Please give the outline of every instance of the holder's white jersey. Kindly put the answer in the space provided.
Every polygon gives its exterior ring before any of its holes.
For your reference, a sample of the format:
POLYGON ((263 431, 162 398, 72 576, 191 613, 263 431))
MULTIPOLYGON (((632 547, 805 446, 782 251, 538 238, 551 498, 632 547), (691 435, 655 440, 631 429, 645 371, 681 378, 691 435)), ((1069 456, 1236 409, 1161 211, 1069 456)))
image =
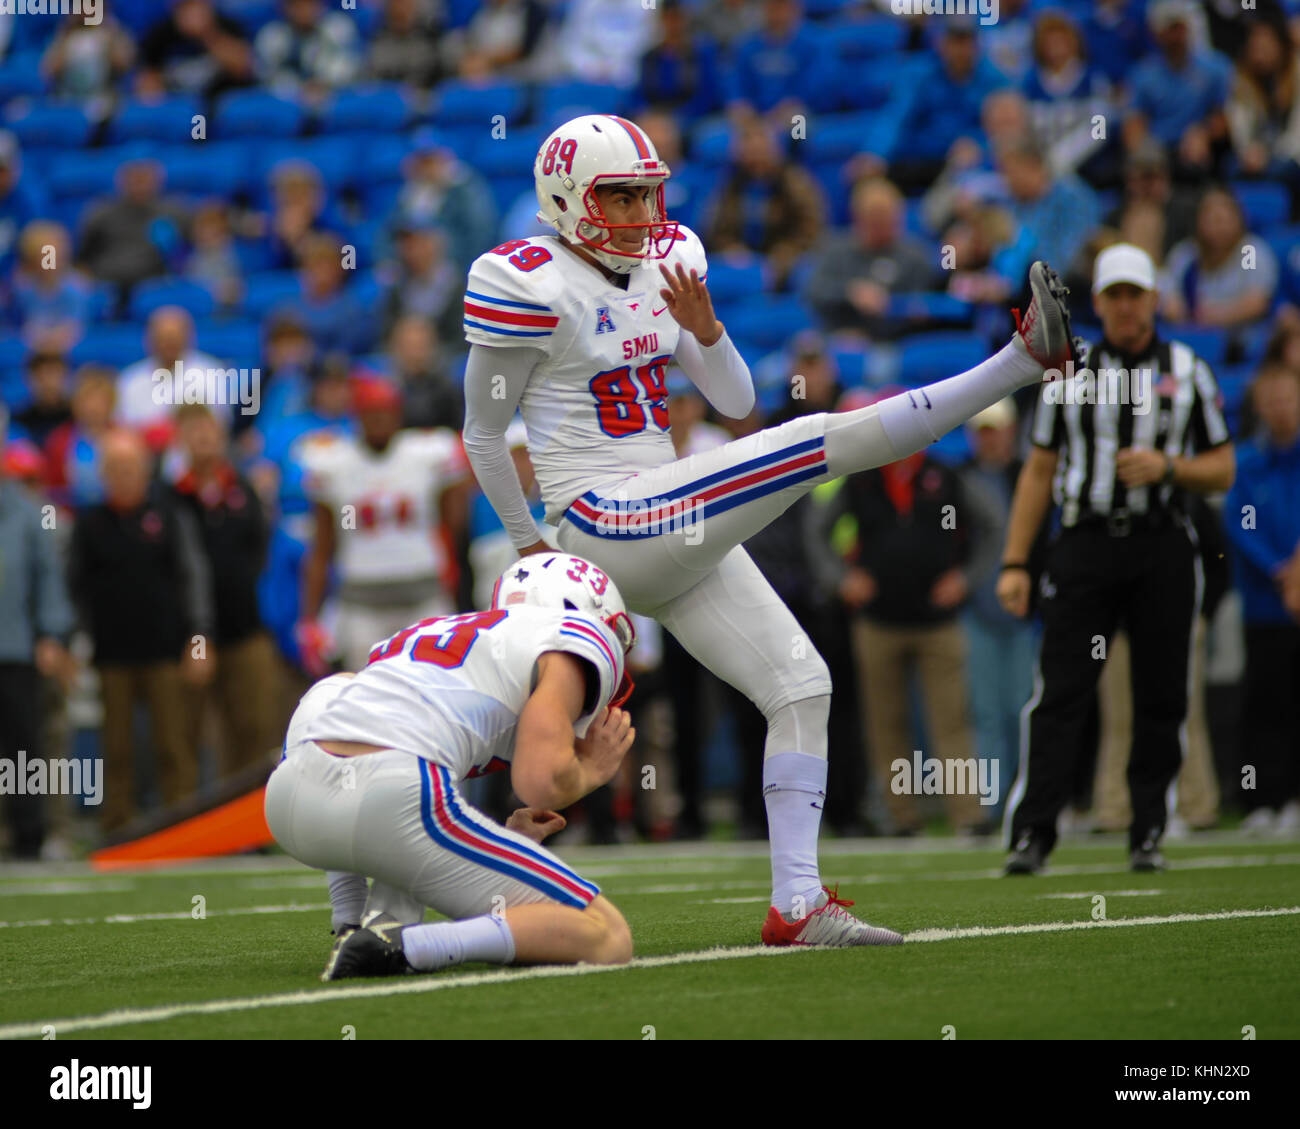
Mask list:
POLYGON ((456 781, 505 769, 513 759, 517 719, 533 690, 537 660, 546 651, 564 651, 582 659, 598 675, 598 687, 574 727, 577 736, 584 737, 592 721, 602 713, 622 682, 624 657, 616 635, 601 621, 584 613, 522 606, 420 621, 375 646, 367 666, 350 679, 322 711, 294 733, 297 740, 331 740, 363 742, 409 752, 448 768, 456 781))
POLYGON ((507 242, 480 256, 471 267, 465 301, 464 335, 472 345, 541 348, 546 357, 534 368, 520 402, 531 457, 546 506, 547 521, 556 522, 565 508, 586 490, 677 459, 669 434, 666 371, 678 346, 680 329, 658 291, 663 287, 660 264, 675 272, 678 263, 706 278, 707 261, 700 239, 683 225, 673 250, 665 259, 640 263, 629 273, 626 291, 552 235, 507 242))
POLYGON ((444 429, 404 430, 397 433, 382 453, 373 452, 360 438, 331 435, 303 447, 304 485, 309 499, 326 505, 335 515, 340 529, 337 564, 342 581, 358 583, 392 582, 440 575, 444 565, 444 549, 435 532, 439 519, 437 495, 469 472, 464 453, 454 432, 444 429))

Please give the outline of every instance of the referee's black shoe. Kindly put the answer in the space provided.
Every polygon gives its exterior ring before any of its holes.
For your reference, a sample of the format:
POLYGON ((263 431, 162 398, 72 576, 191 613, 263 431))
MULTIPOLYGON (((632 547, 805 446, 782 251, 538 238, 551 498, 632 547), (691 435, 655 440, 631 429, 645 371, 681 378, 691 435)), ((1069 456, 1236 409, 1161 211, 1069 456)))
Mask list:
POLYGON ((362 925, 343 939, 322 979, 338 980, 348 978, 385 976, 402 974, 412 970, 405 956, 402 940, 403 925, 390 915, 377 910, 363 917, 362 925))
POLYGON ((1004 876, 1033 875, 1039 873, 1045 865, 1047 852, 1039 839, 1027 832, 1020 837, 1006 863, 1004 870, 1004 876))
POLYGON ((1158 837, 1150 834, 1139 846, 1132 849, 1130 857, 1130 869, 1135 872, 1154 872, 1166 869, 1167 864, 1159 848, 1158 837))

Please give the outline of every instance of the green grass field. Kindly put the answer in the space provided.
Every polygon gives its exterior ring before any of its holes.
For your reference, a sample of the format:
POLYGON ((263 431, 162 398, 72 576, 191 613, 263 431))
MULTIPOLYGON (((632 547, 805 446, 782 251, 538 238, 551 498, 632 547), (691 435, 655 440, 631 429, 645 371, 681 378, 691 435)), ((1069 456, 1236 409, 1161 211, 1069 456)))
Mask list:
POLYGON ((825 841, 822 873, 866 918, 905 931, 909 943, 889 949, 765 951, 756 946, 769 888, 765 844, 710 844, 571 849, 562 853, 624 910, 636 940, 637 960, 618 970, 464 967, 450 973, 323 985, 317 978, 330 944, 324 878, 283 857, 254 857, 158 871, 97 874, 75 864, 11 873, 0 880, 0 1037, 39 1039, 48 1024, 59 1038, 391 1039, 396 1038, 942 1038, 949 1026, 956 1038, 1239 1039, 1248 1025, 1260 1039, 1299 1038, 1300 842, 1250 842, 1225 832, 1167 847, 1171 870, 1155 875, 1132 874, 1119 838, 1065 842, 1055 853, 1050 873, 1031 879, 999 878, 1000 850, 958 848, 954 842, 825 841))

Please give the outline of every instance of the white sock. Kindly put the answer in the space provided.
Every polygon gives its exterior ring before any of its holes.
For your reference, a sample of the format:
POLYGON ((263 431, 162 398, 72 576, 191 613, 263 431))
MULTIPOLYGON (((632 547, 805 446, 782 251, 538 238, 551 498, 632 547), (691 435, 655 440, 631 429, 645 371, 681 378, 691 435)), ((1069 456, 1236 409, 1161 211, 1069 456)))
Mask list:
POLYGON ((401 932, 404 952, 410 966, 420 971, 432 971, 470 961, 481 961, 506 965, 515 959, 515 947, 513 936, 504 915, 489 914, 458 921, 409 926, 401 932))
POLYGON ((856 411, 826 415, 825 446, 829 474, 835 477, 890 463, 926 447, 982 410, 1026 385, 1041 382, 1044 368, 1030 356, 1017 335, 995 355, 970 370, 938 382, 910 390, 856 411))
POLYGON ((763 791, 768 819, 773 881, 772 904, 786 917, 815 908, 822 891, 817 852, 817 842, 826 790, 828 763, 826 759, 798 752, 788 752, 767 757, 764 762, 763 791))
POLYGON ((326 876, 328 882, 332 913, 331 919, 332 929, 337 933, 343 925, 357 926, 362 919, 369 891, 365 877, 345 872, 327 871, 326 876))

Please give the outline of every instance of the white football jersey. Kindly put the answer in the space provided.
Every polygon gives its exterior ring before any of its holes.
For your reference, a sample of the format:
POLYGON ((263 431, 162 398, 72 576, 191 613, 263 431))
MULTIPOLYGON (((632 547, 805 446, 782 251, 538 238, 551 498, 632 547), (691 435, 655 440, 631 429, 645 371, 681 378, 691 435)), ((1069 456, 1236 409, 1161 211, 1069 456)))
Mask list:
POLYGON ((660 264, 674 273, 679 262, 705 279, 708 265, 700 239, 684 225, 668 257, 637 264, 628 275, 628 288, 623 290, 554 235, 507 242, 480 256, 471 267, 465 299, 464 334, 472 345, 539 348, 547 354, 532 372, 519 406, 527 429, 529 451, 546 506, 546 519, 554 524, 572 501, 587 490, 617 482, 642 469, 674 461, 677 457, 669 435, 666 376, 681 333, 659 292, 663 285, 660 264))
POLYGON ((398 431, 383 452, 376 453, 360 439, 334 435, 303 447, 304 489, 311 500, 325 505, 337 516, 337 564, 341 581, 359 583, 395 582, 440 575, 446 554, 435 530, 439 521, 438 494, 469 472, 464 454, 455 432, 445 429, 398 431))
POLYGON ((447 767, 458 781, 507 768, 513 757, 518 717, 533 690, 537 660, 546 651, 564 651, 583 659, 598 677, 598 687, 573 727, 577 736, 584 737, 593 719, 601 715, 622 682, 624 658, 617 636, 601 621, 584 613, 543 608, 530 605, 424 620, 375 645, 368 664, 297 735, 298 739, 359 741, 406 751, 447 767))

